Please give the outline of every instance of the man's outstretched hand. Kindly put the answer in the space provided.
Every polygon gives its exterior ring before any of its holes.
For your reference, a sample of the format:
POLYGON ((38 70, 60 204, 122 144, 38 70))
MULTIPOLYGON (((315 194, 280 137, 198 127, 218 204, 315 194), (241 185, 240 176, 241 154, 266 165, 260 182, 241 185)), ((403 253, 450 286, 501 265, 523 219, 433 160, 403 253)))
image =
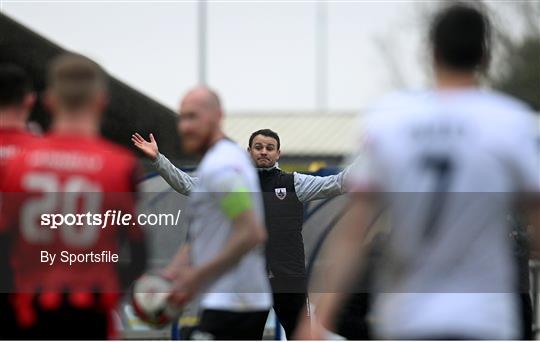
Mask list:
POLYGON ((156 142, 152 133, 149 134, 150 141, 146 141, 138 132, 132 135, 131 139, 135 146, 141 151, 149 158, 152 160, 156 159, 159 153, 157 142, 156 142))

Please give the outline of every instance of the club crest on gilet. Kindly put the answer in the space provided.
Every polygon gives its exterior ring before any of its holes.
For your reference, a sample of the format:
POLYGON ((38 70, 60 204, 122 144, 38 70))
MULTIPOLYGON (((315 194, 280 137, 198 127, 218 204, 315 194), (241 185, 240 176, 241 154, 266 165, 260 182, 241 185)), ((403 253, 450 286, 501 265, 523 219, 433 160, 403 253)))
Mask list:
POLYGON ((286 195, 287 195, 286 188, 275 188, 275 193, 277 198, 281 200, 285 199, 286 195))

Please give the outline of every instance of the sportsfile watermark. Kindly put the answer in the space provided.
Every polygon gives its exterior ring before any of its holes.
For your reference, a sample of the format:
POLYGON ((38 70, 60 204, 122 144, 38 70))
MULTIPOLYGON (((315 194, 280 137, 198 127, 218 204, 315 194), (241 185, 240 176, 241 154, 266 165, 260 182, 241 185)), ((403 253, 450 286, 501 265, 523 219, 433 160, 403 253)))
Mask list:
POLYGON ((47 213, 41 215, 40 226, 52 229, 56 229, 63 226, 96 227, 103 229, 112 226, 156 226, 173 225, 177 226, 179 222, 182 210, 178 209, 176 214, 168 213, 133 214, 124 212, 121 210, 108 210, 103 213, 93 213, 89 212, 83 213, 53 214, 47 213))

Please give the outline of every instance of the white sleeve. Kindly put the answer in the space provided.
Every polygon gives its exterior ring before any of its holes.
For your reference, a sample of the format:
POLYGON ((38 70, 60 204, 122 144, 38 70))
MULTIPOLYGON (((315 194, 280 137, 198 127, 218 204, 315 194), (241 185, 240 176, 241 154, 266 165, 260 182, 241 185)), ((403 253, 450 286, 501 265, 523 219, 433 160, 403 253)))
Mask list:
POLYGON ((294 185, 296 194, 300 202, 307 202, 313 200, 332 197, 339 195, 345 192, 344 179, 349 169, 346 169, 336 175, 324 176, 316 176, 303 174, 295 172, 294 175, 294 185))
POLYGON ((198 182, 198 177, 192 177, 186 173, 180 170, 176 167, 162 154, 158 154, 157 158, 152 164, 155 169, 170 186, 178 192, 186 196, 190 194, 196 182, 198 182))

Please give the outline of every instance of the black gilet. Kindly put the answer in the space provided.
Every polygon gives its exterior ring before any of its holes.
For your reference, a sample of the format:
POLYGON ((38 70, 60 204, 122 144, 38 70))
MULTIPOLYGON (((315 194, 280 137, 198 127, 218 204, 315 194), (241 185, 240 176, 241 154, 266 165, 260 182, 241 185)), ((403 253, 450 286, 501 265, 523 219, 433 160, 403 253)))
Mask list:
POLYGON ((294 184, 294 174, 285 172, 277 168, 258 170, 265 211, 265 221, 268 232, 268 238, 266 246, 266 257, 270 281, 274 292, 289 293, 305 292, 306 272, 304 246, 302 234, 303 218, 303 205, 299 200, 296 194, 294 184))

